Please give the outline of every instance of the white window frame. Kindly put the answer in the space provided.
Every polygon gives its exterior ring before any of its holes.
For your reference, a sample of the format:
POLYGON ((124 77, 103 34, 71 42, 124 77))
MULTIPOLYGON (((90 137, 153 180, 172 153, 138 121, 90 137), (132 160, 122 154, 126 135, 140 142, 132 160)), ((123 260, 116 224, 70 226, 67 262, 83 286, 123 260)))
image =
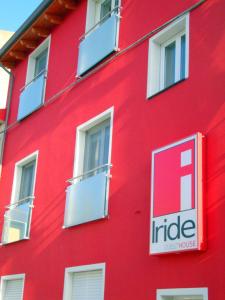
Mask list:
MULTIPOLYGON (((1 276, 0 293, 0 300, 4 300, 3 296, 4 296, 6 286, 6 282, 10 280, 15 280, 22 279, 23 281, 23 287, 22 296, 24 293, 25 278, 25 274, 14 274, 16 275, 11 275, 1 276)), ((23 300, 23 297, 22 298, 23 300)))
MULTIPOLYGON (((185 33, 185 31, 179 32, 176 36, 171 38, 161 45, 160 64, 160 90, 163 90, 165 87, 164 77, 165 75, 165 48, 173 42, 175 42, 175 82, 177 82, 180 80, 180 76, 181 56, 180 57, 181 50, 181 38, 185 33)), ((185 73, 185 77, 186 79, 186 75, 185 73)), ((185 60, 186 62, 186 57, 185 60)))
POLYGON ((18 199, 18 198, 21 181, 22 174, 22 170, 23 166, 24 166, 30 162, 35 160, 34 180, 33 187, 32 195, 34 195, 36 178, 37 169, 38 157, 39 151, 37 150, 19 161, 16 162, 14 170, 13 184, 12 188, 11 199, 11 203, 9 204, 12 204, 21 199, 18 199))
MULTIPOLYGON (((34 178, 32 195, 30 196, 34 196, 36 179, 37 170, 38 158, 39 151, 38 150, 36 151, 17 162, 16 163, 14 169, 13 185, 12 186, 11 200, 10 203, 11 205, 15 203, 19 200, 19 191, 21 183, 22 174, 22 170, 23 166, 27 164, 32 161, 35 161, 34 178)), ((29 229, 28 236, 25 238, 29 239, 30 235, 31 226, 32 214, 32 209, 31 211, 29 221, 29 229)), ((18 240, 14 242, 18 242, 22 240, 18 240)))
MULTIPOLYGON (((26 78, 26 85, 33 81, 34 79, 35 67, 36 63, 36 59, 44 50, 48 49, 46 65, 46 73, 48 69, 49 57, 50 50, 51 36, 49 36, 30 54, 28 58, 28 62, 26 78)), ((45 87, 44 90, 45 91, 45 87)), ((45 96, 45 92, 44 93, 45 96)))
MULTIPOLYGON (((3 133, 6 127, 6 125, 7 124, 4 123, 0 124, 0 132, 2 132, 2 134, 0 134, 0 146, 1 152, 3 147, 4 147, 3 143, 4 139, 4 134, 3 133)), ((2 169, 2 164, 0 164, 0 175, 1 177, 2 169)))
MULTIPOLYGON (((110 130, 109 145, 108 162, 109 166, 111 164, 112 148, 113 125, 114 110, 114 106, 105 111, 77 127, 76 132, 76 139, 74 157, 73 178, 74 178, 73 183, 79 182, 80 178, 75 178, 83 174, 84 165, 85 143, 86 132, 93 127, 99 124, 108 119, 110 119, 110 130)), ((107 185, 106 196, 106 203, 105 214, 108 215, 109 190, 109 184, 107 185)))
POLYGON ((157 292, 157 300, 168 300, 164 297, 184 296, 202 296, 203 298, 203 300, 208 300, 208 288, 180 288, 176 289, 158 289, 157 292))
POLYGON ((77 273, 85 271, 90 271, 101 270, 103 274, 102 283, 102 300, 104 299, 105 285, 105 272, 106 264, 104 263, 100 263, 98 264, 85 265, 79 266, 66 268, 65 270, 64 285, 63 300, 66 300, 71 299, 72 289, 72 278, 73 274, 77 272, 77 273))
MULTIPOLYGON (((110 129, 109 148, 108 161, 109 165, 111 163, 112 141, 113 127, 113 123, 114 107, 112 107, 107 110, 93 118, 84 123, 77 127, 76 132, 76 137, 75 154, 74 163, 73 174, 73 178, 83 174, 84 161, 85 147, 85 140, 86 132, 93 127, 99 124, 108 119, 110 119, 110 129)), ((79 179, 78 179, 73 182, 75 182, 79 181, 79 179)))
MULTIPOLYGON (((185 34, 186 38, 185 61, 185 80, 189 75, 189 14, 186 14, 171 24, 149 39, 148 62, 148 67, 147 90, 147 98, 151 97, 164 89, 164 60, 165 47, 169 44, 175 40, 177 44, 177 39, 181 38, 181 36, 185 34)), ((179 82, 180 74, 178 74, 180 71, 180 47, 176 48, 176 68, 175 83, 179 82)), ((178 46, 181 44, 178 42, 178 46)))
MULTIPOLYGON (((96 3, 96 9, 95 20, 95 24, 96 24, 101 21, 100 18, 101 8, 101 4, 106 0, 99 0, 95 1, 96 3)), ((110 10, 113 10, 115 8, 115 4, 116 0, 111 0, 111 5, 112 9, 110 10)))
MULTIPOLYGON (((88 0, 87 3, 87 8, 86 23, 86 27, 85 32, 87 32, 91 30, 96 24, 100 22, 100 11, 101 3, 105 0, 88 0)), ((112 4, 112 11, 115 7, 115 0, 111 0, 112 4)), ((121 0, 119 0, 119 5, 120 7, 121 0)))

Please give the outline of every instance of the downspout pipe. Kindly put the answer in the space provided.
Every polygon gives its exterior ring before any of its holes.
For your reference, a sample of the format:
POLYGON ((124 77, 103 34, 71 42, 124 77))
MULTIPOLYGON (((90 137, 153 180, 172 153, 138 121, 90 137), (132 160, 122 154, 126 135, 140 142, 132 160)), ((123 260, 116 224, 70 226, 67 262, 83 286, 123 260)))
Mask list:
POLYGON ((9 116, 11 103, 13 86, 14 84, 14 74, 9 70, 0 62, 0 66, 10 77, 9 81, 9 85, 7 97, 6 111, 5 126, 4 130, 3 131, 2 145, 0 151, 0 176, 1 178, 2 167, 4 151, 5 142, 6 138, 7 129, 9 116))

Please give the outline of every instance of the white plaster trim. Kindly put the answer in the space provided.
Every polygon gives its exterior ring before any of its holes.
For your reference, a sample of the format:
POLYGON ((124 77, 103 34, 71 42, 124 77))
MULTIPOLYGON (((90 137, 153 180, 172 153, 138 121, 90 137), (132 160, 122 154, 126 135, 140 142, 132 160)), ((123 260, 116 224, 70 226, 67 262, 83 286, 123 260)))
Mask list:
POLYGON ((87 271, 102 270, 103 275, 102 282, 102 292, 103 298, 98 300, 103 300, 104 298, 105 280, 105 272, 106 264, 104 263, 98 263, 100 264, 83 265, 74 267, 70 267, 65 269, 64 288, 63 296, 63 300, 66 300, 71 299, 72 287, 72 277, 73 273, 78 272, 87 271))
MULTIPOLYGON (((190 20, 189 13, 177 20, 159 32, 149 39, 148 60, 148 65, 147 88, 147 98, 152 96, 162 90, 163 90, 164 86, 162 82, 163 75, 164 69, 162 65, 162 58, 161 60, 162 53, 162 49, 167 42, 168 41, 176 40, 176 36, 180 34, 181 32, 185 33, 186 37, 186 58, 185 56, 186 63, 185 74, 185 78, 188 78, 189 74, 189 18, 190 20)), ((176 73, 176 81, 178 76, 176 73)))
POLYGON ((77 127, 76 132, 76 138, 75 153, 74 166, 73 177, 75 177, 82 174, 83 172, 84 153, 85 143, 85 132, 91 128, 99 124, 105 120, 109 118, 110 118, 110 132, 109 149, 108 162, 110 165, 111 161, 112 143, 113 125, 114 107, 111 107, 102 113, 96 116, 84 123, 77 127))
POLYGON ((208 288, 204 288, 206 287, 202 288, 187 288, 169 289, 158 289, 157 292, 157 300, 168 300, 164 297, 179 296, 202 296, 203 298, 203 300, 208 300, 208 288))
POLYGON ((25 274, 23 273, 24 274, 19 274, 9 275, 1 276, 0 293, 0 300, 4 300, 3 295, 4 297, 5 285, 6 281, 13 280, 22 279, 23 281, 23 285, 22 296, 24 293, 24 288, 25 278, 25 274))
POLYGON ((48 49, 48 52, 46 66, 46 70, 48 69, 49 57, 51 40, 51 36, 49 36, 29 55, 28 60, 27 70, 26 79, 26 84, 33 80, 34 76, 35 64, 35 60, 38 55, 46 49, 48 49))
POLYGON ((20 185, 21 175, 21 170, 23 166, 34 160, 36 161, 35 165, 34 180, 33 189, 33 193, 31 194, 34 194, 35 188, 36 176, 37 170, 37 166, 38 160, 39 150, 36 150, 36 151, 27 156, 19 161, 16 162, 14 170, 14 174, 12 190, 11 197, 11 204, 16 202, 17 201, 19 200, 17 198, 18 194, 18 190, 20 185))

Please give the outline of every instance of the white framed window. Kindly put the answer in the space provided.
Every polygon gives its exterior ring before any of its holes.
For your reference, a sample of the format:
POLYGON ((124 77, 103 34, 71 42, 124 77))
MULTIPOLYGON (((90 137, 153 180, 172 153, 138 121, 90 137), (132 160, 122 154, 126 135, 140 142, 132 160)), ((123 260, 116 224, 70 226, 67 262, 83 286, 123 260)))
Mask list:
MULTIPOLYGON (((88 173, 90 171, 102 165, 104 165, 108 164, 109 142, 110 133, 109 135, 110 127, 110 119, 107 119, 99 124, 90 129, 85 132, 85 140, 84 157, 83 172, 85 173, 87 172, 87 176, 91 176, 91 173, 88 173)), ((97 174, 100 170, 96 170, 93 174, 97 174)))
POLYGON ((28 61, 27 73, 26 78, 26 85, 31 82, 40 75, 46 72, 47 72, 48 66, 49 57, 50 41, 50 36, 44 40, 29 56, 28 61))
POLYGON ((22 300, 23 298, 24 288, 25 274, 15 274, 17 275, 2 276, 1 279, 0 296, 0 300, 22 300))
POLYGON ((120 5, 120 0, 88 0, 88 4, 86 22, 86 32, 88 31, 102 20, 103 20, 103 22, 108 18, 109 18, 111 14, 109 13, 111 12, 117 7, 120 5))
POLYGON ((73 177, 67 181, 71 184, 66 188, 66 198, 64 218, 64 223, 63 227, 65 228, 105 218, 108 214, 109 182, 110 177, 111 159, 112 133, 113 113, 113 108, 110 109, 77 127, 76 135, 75 158, 73 177))
POLYGON ((46 85, 47 74, 49 54, 50 40, 50 36, 41 43, 37 49, 36 49, 29 55, 28 62, 26 78, 26 83, 22 88, 20 94, 20 99, 19 103, 18 110, 17 120, 20 121, 38 109, 43 105, 45 97, 46 85))
POLYGON ((180 81, 188 77, 189 67, 189 15, 187 14, 176 21, 152 37, 149 41, 148 75, 147 90, 147 97, 150 97, 180 81))
POLYGON ((76 136, 75 159, 73 177, 76 177, 82 174, 86 174, 86 172, 88 176, 94 175, 100 171, 104 171, 104 167, 92 172, 91 171, 101 166, 110 165, 111 161, 112 134, 113 126, 113 114, 114 110, 113 107, 93 118, 88 121, 77 127, 76 136))
POLYGON ((161 289, 157 290, 157 300, 208 300, 208 288, 181 288, 177 289, 161 289))
POLYGON ((118 51, 119 35, 120 13, 120 0, 87 0, 86 32, 82 35, 81 40, 79 47, 77 70, 77 77, 81 76, 94 67, 100 62, 107 57, 116 51, 118 51))
POLYGON ((4 222, 2 238, 2 243, 5 244, 14 242, 26 239, 28 239, 30 234, 30 227, 32 212, 33 205, 36 174, 37 166, 38 150, 15 164, 14 176, 12 192, 11 201, 10 205, 7 207, 8 209, 5 213, 4 218, 4 222))
POLYGON ((37 163, 38 157, 38 151, 35 151, 35 152, 22 159, 15 164, 14 175, 12 193, 11 200, 11 204, 13 204, 27 197, 33 197, 34 195, 35 184, 36 178, 37 163))
POLYGON ((87 265, 68 268, 65 269, 64 290, 63 300, 80 300, 84 299, 89 300, 104 300, 105 274, 105 263, 101 263, 99 264, 87 265))

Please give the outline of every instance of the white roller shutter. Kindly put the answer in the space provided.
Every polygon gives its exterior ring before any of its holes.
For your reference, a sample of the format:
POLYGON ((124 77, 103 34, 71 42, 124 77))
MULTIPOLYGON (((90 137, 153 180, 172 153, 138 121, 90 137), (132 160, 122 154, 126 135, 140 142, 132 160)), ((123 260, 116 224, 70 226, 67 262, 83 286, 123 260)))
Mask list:
POLYGON ((92 271, 85 271, 77 272, 73 273, 72 282, 72 300, 103 300, 104 296, 103 275, 103 271, 101 270, 94 270, 92 271))
POLYGON ((22 300, 23 294, 23 279, 15 279, 11 280, 6 280, 5 283, 4 293, 3 300, 22 300))

